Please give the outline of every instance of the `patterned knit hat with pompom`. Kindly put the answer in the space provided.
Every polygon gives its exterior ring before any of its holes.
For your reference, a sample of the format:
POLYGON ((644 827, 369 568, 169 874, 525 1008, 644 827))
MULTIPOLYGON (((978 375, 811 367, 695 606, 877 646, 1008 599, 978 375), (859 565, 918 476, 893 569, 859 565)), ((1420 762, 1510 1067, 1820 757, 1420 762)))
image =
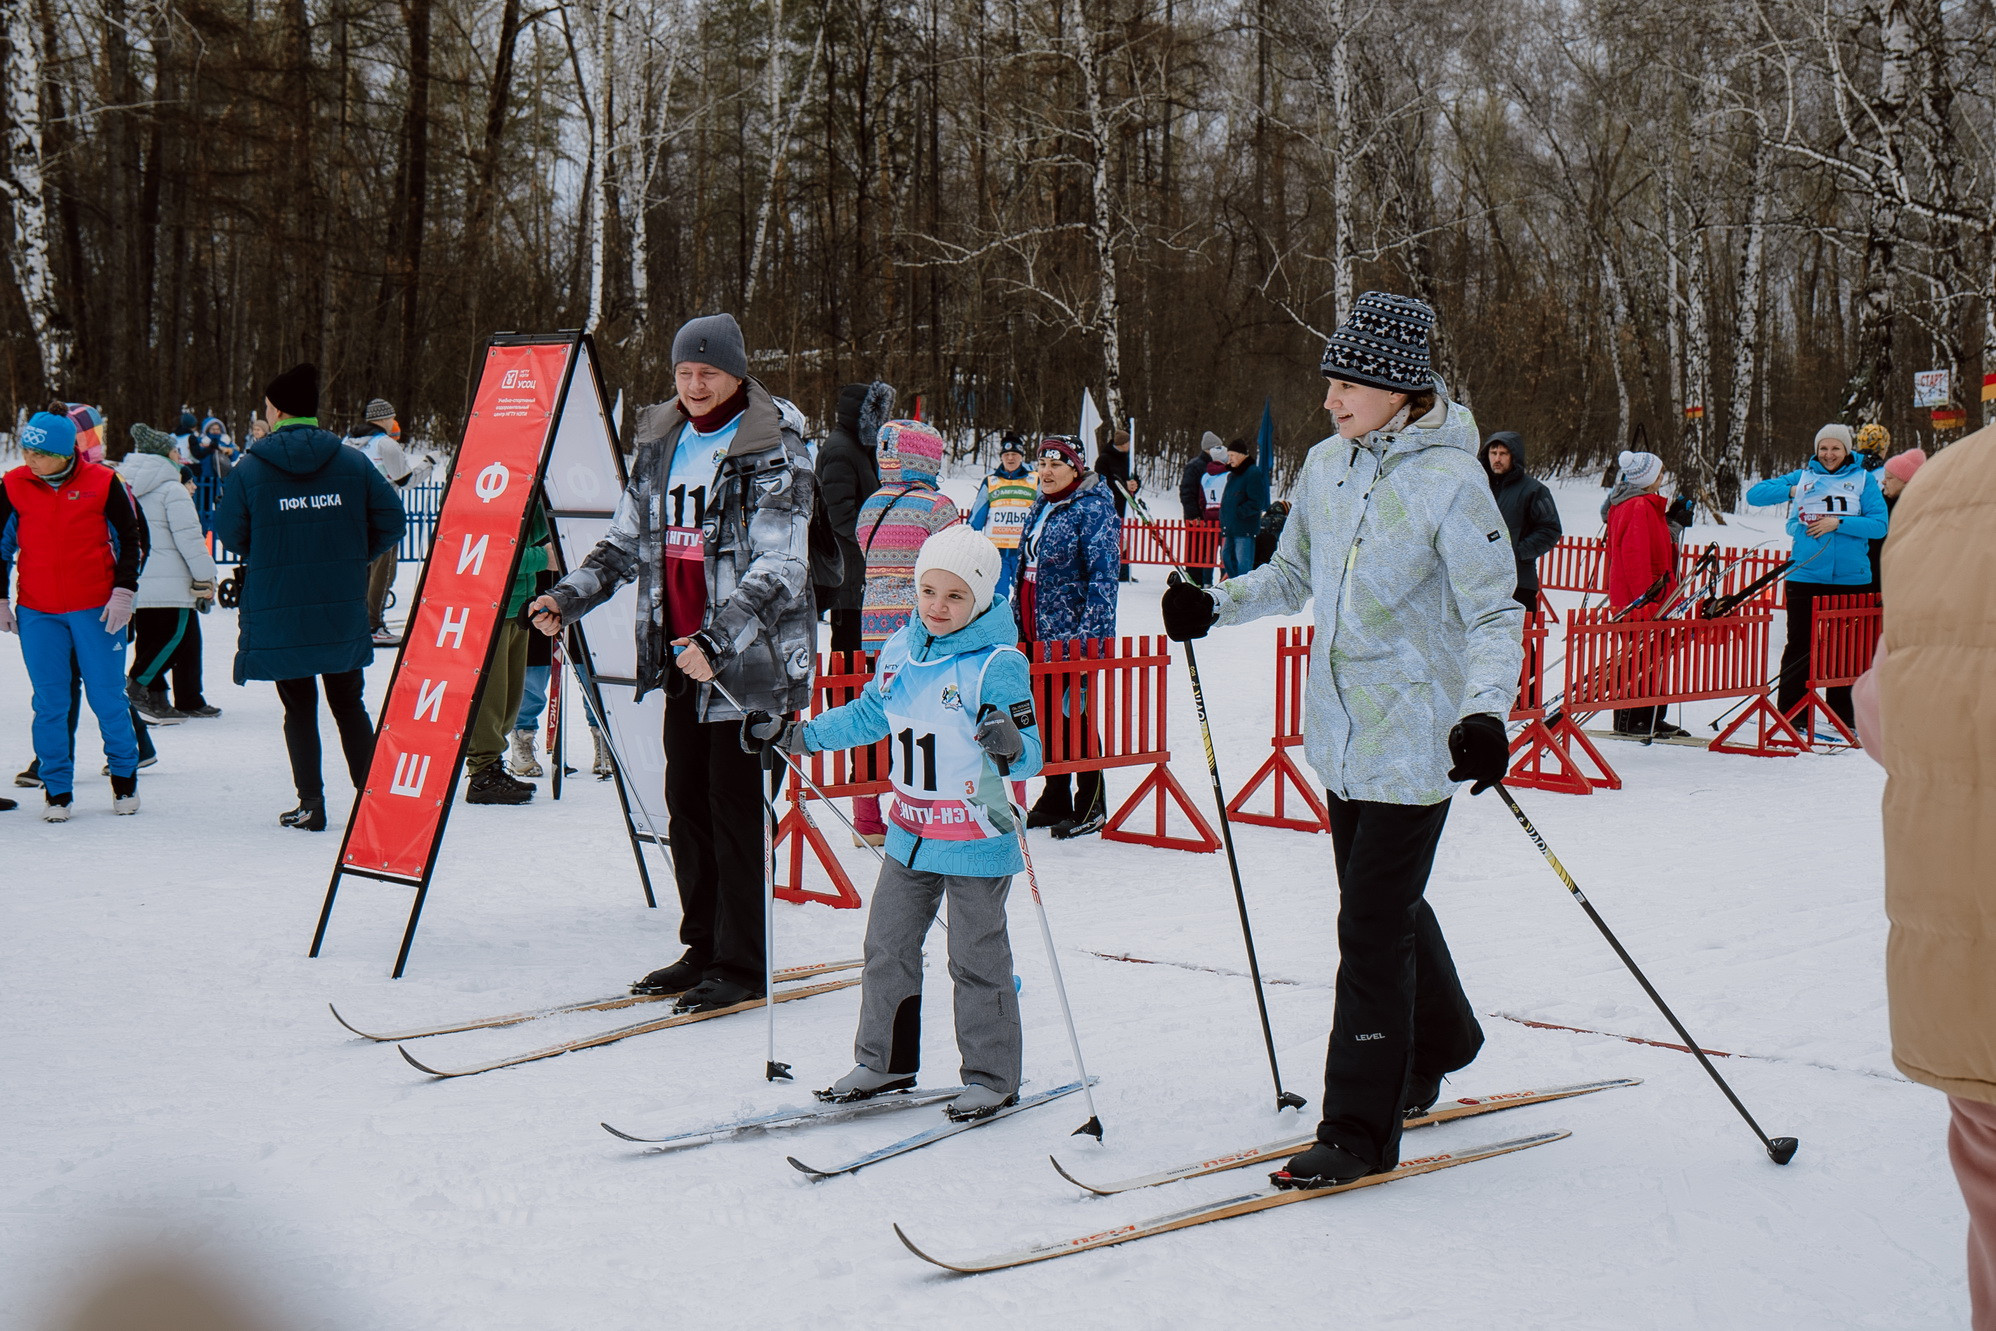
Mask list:
POLYGON ((1436 318, 1433 309, 1417 299, 1373 290, 1358 297, 1350 315, 1327 341, 1321 366, 1324 377, 1405 393, 1434 388, 1428 340, 1436 318))

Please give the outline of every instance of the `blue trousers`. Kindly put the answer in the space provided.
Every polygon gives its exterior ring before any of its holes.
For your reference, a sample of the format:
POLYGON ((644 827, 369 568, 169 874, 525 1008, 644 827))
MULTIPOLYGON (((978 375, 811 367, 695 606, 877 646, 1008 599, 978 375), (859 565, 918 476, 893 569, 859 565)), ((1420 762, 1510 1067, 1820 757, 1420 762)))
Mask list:
POLYGON ((1253 570, 1255 558, 1255 538, 1251 536, 1230 536, 1223 539, 1222 548, 1223 571, 1227 577, 1240 576, 1253 570))
POLYGON ((533 730, 538 727, 546 706, 551 676, 551 665, 534 666, 530 665, 524 668, 524 681, 521 704, 513 729, 518 730, 533 730))
POLYGON ((1015 547, 1001 550, 1001 567, 999 577, 994 589, 993 597, 1008 597, 1016 581, 1019 563, 1019 548, 1015 547))
POLYGON ((102 607, 59 614, 44 613, 22 606, 18 613, 22 651, 33 688, 33 739, 45 792, 56 795, 73 792, 74 764, 69 728, 70 698, 73 682, 80 676, 84 692, 97 719, 106 759, 113 776, 135 776, 139 754, 130 705, 124 692, 126 633, 108 634, 101 621, 102 607))

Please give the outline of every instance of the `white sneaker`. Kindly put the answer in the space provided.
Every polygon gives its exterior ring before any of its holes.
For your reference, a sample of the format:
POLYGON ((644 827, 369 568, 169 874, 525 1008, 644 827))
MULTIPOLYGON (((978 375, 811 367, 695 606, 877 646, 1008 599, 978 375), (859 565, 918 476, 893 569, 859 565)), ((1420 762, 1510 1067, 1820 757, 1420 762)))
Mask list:
POLYGON ((41 816, 43 821, 53 823, 67 822, 71 816, 71 807, 69 803, 57 803, 49 802, 44 805, 41 816))
POLYGON ((135 792, 126 796, 114 797, 113 804, 114 813, 120 815, 132 815, 140 811, 141 804, 139 795, 135 792))

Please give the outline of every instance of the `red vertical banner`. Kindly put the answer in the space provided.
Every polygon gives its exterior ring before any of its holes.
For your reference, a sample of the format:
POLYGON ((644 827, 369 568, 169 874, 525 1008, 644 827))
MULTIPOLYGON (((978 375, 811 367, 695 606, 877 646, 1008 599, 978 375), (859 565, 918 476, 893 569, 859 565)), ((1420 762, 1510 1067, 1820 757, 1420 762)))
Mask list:
POLYGON ((454 461, 419 594, 405 630, 405 643, 382 708, 372 766, 351 820, 339 868, 421 882, 428 875, 471 727, 478 688, 509 593, 526 519, 576 344, 565 341, 490 346, 465 435, 454 461))

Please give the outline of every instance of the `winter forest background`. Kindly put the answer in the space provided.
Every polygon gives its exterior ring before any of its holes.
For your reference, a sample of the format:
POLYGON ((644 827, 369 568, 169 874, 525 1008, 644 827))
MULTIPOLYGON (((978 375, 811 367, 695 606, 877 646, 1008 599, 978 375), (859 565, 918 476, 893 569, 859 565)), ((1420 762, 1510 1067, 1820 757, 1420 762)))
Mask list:
POLYGON ((1286 462, 1324 432, 1318 351, 1354 292, 1376 285, 1418 294, 1441 311, 1440 370, 1488 428, 1520 429, 1540 464, 1588 465, 1639 438, 1722 504, 1756 466, 1799 457, 1823 420, 1884 421, 1899 447, 1954 438, 1913 405, 1912 372, 1947 367, 1972 426, 1984 370, 1996 371, 1996 15, 1989 0, 1490 0, 1469 6, 1420 0, 623 0, 9 0, 4 55, 8 285, 0 301, 4 388, 15 409, 57 394, 107 405, 117 450, 133 417, 169 424, 183 402, 243 428, 264 379, 299 357, 321 362, 331 425, 383 394, 421 434, 456 437, 481 340, 494 329, 593 328, 615 384, 642 402, 669 394, 669 336, 684 316, 724 308, 742 317, 763 379, 822 420, 841 381, 884 376, 948 429, 1071 429, 1084 385, 1117 417, 1138 416, 1140 452, 1182 455, 1203 430, 1250 434, 1269 395, 1286 462))

